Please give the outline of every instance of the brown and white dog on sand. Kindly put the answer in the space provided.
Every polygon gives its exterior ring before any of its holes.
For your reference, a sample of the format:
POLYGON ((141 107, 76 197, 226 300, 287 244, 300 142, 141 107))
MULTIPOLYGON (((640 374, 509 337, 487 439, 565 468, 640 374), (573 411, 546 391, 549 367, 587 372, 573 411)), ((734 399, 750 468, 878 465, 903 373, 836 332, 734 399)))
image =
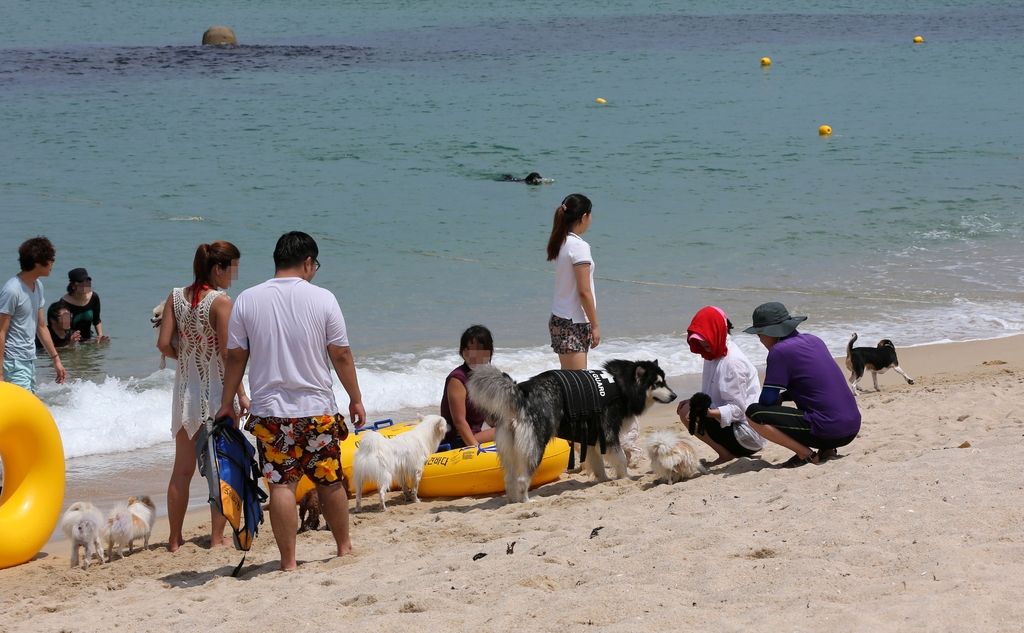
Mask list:
POLYGON ((670 484, 694 477, 700 474, 709 474, 704 465, 700 462, 694 449, 689 443, 672 430, 663 429, 652 432, 647 439, 647 450, 653 473, 670 484))
POLYGON ((119 503, 112 511, 103 530, 103 534, 108 545, 109 560, 112 560, 115 548, 120 558, 124 558, 123 548, 126 544, 129 550, 129 554, 133 554, 134 540, 143 539, 143 548, 147 550, 156 512, 155 505, 148 496, 144 495, 130 497, 126 503, 119 503))

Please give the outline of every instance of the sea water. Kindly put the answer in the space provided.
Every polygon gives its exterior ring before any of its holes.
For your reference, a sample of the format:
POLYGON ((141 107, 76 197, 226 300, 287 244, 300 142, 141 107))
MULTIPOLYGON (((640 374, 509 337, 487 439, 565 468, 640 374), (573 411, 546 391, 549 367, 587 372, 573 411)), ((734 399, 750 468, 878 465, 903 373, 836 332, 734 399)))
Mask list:
MULTIPOLYGON (((243 252, 233 295, 272 276, 273 243, 285 230, 306 230, 318 240, 322 266, 314 281, 335 293, 345 314, 366 408, 372 418, 435 411, 463 328, 481 322, 495 332, 495 364, 520 379, 558 365, 546 333, 554 280, 544 252, 554 210, 568 193, 582 192, 594 201, 594 222, 584 238, 593 246, 602 343, 590 356, 592 367, 613 357, 656 358, 673 375, 696 374, 701 364, 683 340, 691 316, 703 305, 720 305, 741 329, 758 303, 778 299, 839 355, 854 330, 869 345, 886 336, 899 346, 1004 336, 1022 331, 1024 152, 1024 7, 1004 2, 706 2, 338 1, 90 2, 5 2, 0 31, 0 257, 7 277, 17 272, 16 247, 26 238, 44 233, 58 248, 54 275, 44 281, 48 303, 62 296, 68 269, 86 266, 102 299, 102 324, 111 344, 61 352, 70 380, 55 386, 46 356, 39 359, 41 395, 60 425, 68 458, 126 451, 168 443, 173 369, 159 371, 150 311, 176 286, 188 285, 197 244, 226 238, 243 252), (217 23, 234 28, 240 47, 200 48, 201 32, 217 23), (555 182, 534 187, 498 179, 535 171, 555 182), (831 137, 818 137, 819 125, 831 125, 831 137)), ((756 363, 765 359, 757 338, 737 333, 737 341, 756 363)), ((343 412, 348 399, 336 385, 343 412)))

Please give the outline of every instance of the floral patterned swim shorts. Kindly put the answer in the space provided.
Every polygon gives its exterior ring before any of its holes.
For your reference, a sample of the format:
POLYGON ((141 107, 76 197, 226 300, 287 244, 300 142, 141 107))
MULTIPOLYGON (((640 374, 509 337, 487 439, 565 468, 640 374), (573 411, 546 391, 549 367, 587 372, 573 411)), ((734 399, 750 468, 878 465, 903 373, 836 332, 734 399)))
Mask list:
POLYGON ((295 418, 263 417, 250 416, 245 428, 259 440, 258 450, 263 474, 271 484, 284 484, 296 482, 305 474, 318 485, 328 486, 345 481, 341 463, 339 442, 347 438, 348 433, 343 414, 295 418))
POLYGON ((564 354, 578 352, 588 352, 593 340, 590 323, 575 323, 570 319, 563 318, 552 314, 549 320, 549 327, 552 349, 557 354, 564 354))

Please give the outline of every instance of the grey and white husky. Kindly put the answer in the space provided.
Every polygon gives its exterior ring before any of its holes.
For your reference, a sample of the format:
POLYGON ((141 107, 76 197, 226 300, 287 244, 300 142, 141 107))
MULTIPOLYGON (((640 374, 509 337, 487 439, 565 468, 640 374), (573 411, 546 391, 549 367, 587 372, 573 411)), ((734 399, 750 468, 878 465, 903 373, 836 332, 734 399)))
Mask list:
MULTIPOLYGON (((504 474, 507 499, 511 503, 530 501, 528 494, 530 482, 542 459, 547 443, 557 436, 572 442, 580 438, 566 436, 567 420, 561 383, 553 371, 540 374, 519 385, 493 365, 482 365, 473 370, 468 383, 468 394, 473 403, 492 418, 496 429, 495 444, 504 474)), ((608 480, 599 444, 603 443, 617 479, 627 475, 627 462, 619 438, 625 420, 643 414, 654 402, 671 403, 677 396, 666 384, 664 372, 655 361, 610 360, 604 366, 604 372, 618 388, 618 396, 607 403, 597 418, 597 426, 589 435, 585 465, 599 482, 608 480)))

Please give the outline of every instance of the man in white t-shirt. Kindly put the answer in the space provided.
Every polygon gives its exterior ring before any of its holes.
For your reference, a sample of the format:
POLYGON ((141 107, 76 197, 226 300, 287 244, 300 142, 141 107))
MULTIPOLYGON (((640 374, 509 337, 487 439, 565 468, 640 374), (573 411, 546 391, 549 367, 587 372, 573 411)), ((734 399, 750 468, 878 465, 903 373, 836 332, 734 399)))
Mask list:
POLYGON ((281 236, 274 251, 275 277, 240 294, 234 304, 229 324, 228 357, 224 385, 226 395, 216 417, 236 418, 232 402, 248 363, 251 406, 246 429, 257 438, 261 466, 270 486, 270 518, 284 571, 296 569, 295 546, 297 526, 296 487, 303 474, 315 482, 322 510, 336 540, 338 557, 350 553, 348 501, 342 469, 339 443, 347 437, 347 428, 336 404, 330 371, 332 365, 349 397, 349 411, 356 429, 365 423, 365 414, 342 313, 333 293, 310 283, 319 268, 317 243, 306 233, 295 231, 281 236))

